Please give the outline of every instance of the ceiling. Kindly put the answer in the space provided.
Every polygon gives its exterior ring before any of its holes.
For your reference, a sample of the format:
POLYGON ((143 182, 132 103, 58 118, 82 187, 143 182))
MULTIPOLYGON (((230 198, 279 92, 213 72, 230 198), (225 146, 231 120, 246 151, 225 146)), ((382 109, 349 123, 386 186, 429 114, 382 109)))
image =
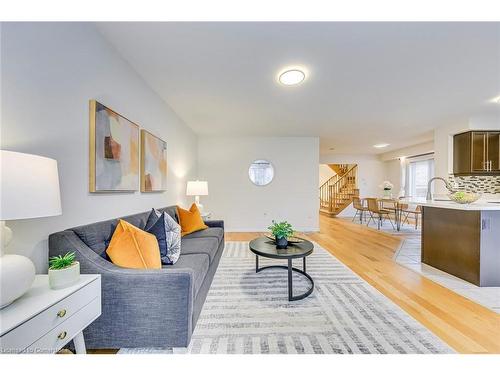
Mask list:
POLYGON ((431 140, 433 128, 465 120, 472 115, 499 110, 500 104, 492 104, 487 101, 500 94, 500 23, 184 23, 98 23, 97 27, 105 37, 148 83, 196 133, 203 135, 320 136, 321 153, 378 153, 431 140), (298 86, 288 87, 278 84, 276 77, 283 68, 301 66, 307 71, 307 79, 298 86), (372 145, 378 143, 390 143, 387 149, 374 149, 372 145))

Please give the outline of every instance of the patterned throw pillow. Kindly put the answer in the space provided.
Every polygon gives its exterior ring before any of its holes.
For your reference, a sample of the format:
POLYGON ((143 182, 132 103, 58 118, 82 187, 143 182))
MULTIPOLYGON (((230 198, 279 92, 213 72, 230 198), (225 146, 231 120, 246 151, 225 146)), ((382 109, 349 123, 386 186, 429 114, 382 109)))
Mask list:
POLYGON ((149 216, 146 224, 145 231, 155 235, 159 246, 161 260, 163 264, 172 265, 177 261, 180 255, 181 247, 181 227, 172 217, 165 213, 162 213, 154 209, 153 209, 149 216))

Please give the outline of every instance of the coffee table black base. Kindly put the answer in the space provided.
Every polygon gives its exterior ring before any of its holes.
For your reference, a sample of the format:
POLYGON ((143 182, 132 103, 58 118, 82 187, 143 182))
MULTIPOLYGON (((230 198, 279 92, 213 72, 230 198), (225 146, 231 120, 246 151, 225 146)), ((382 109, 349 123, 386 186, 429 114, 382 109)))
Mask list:
POLYGON ((306 257, 303 258, 303 270, 301 270, 292 266, 292 259, 288 259, 288 266, 280 265, 274 265, 262 267, 259 268, 259 257, 260 256, 256 255, 256 273, 266 269, 273 268, 288 269, 288 301, 295 301, 303 299, 310 295, 314 289, 314 282, 312 278, 306 271, 306 257), (293 296, 293 286, 292 279, 293 279, 292 270, 303 275, 311 282, 311 287, 304 293, 299 295, 293 296))

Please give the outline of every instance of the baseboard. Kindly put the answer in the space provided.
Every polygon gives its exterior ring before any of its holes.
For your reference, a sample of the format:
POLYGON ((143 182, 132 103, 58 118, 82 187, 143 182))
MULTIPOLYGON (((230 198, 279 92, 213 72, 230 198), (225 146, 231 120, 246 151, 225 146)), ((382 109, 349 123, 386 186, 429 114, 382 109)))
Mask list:
MULTIPOLYGON (((261 228, 241 227, 228 227, 226 226, 224 230, 226 231, 224 232, 268 232, 268 230, 269 229, 260 227, 261 228)), ((298 228, 293 228, 298 232, 302 232, 306 233, 311 232, 319 232, 319 227, 296 227, 298 228)))

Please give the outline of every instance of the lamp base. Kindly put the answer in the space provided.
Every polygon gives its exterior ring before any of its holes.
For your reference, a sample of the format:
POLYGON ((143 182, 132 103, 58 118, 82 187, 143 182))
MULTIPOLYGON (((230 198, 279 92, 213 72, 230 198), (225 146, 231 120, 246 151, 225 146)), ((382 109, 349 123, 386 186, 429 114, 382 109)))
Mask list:
POLYGON ((204 210, 203 212, 204 206, 201 204, 196 204, 200 213, 203 214, 204 210))
POLYGON ((32 285, 35 278, 35 267, 31 260, 24 256, 11 254, 7 254, 0 257, 0 309, 1 309, 9 305, 29 290, 32 285))
POLYGON ((199 212, 202 213, 203 213, 203 205, 200 203, 199 196, 195 196, 195 202, 194 202, 198 208, 199 212))

